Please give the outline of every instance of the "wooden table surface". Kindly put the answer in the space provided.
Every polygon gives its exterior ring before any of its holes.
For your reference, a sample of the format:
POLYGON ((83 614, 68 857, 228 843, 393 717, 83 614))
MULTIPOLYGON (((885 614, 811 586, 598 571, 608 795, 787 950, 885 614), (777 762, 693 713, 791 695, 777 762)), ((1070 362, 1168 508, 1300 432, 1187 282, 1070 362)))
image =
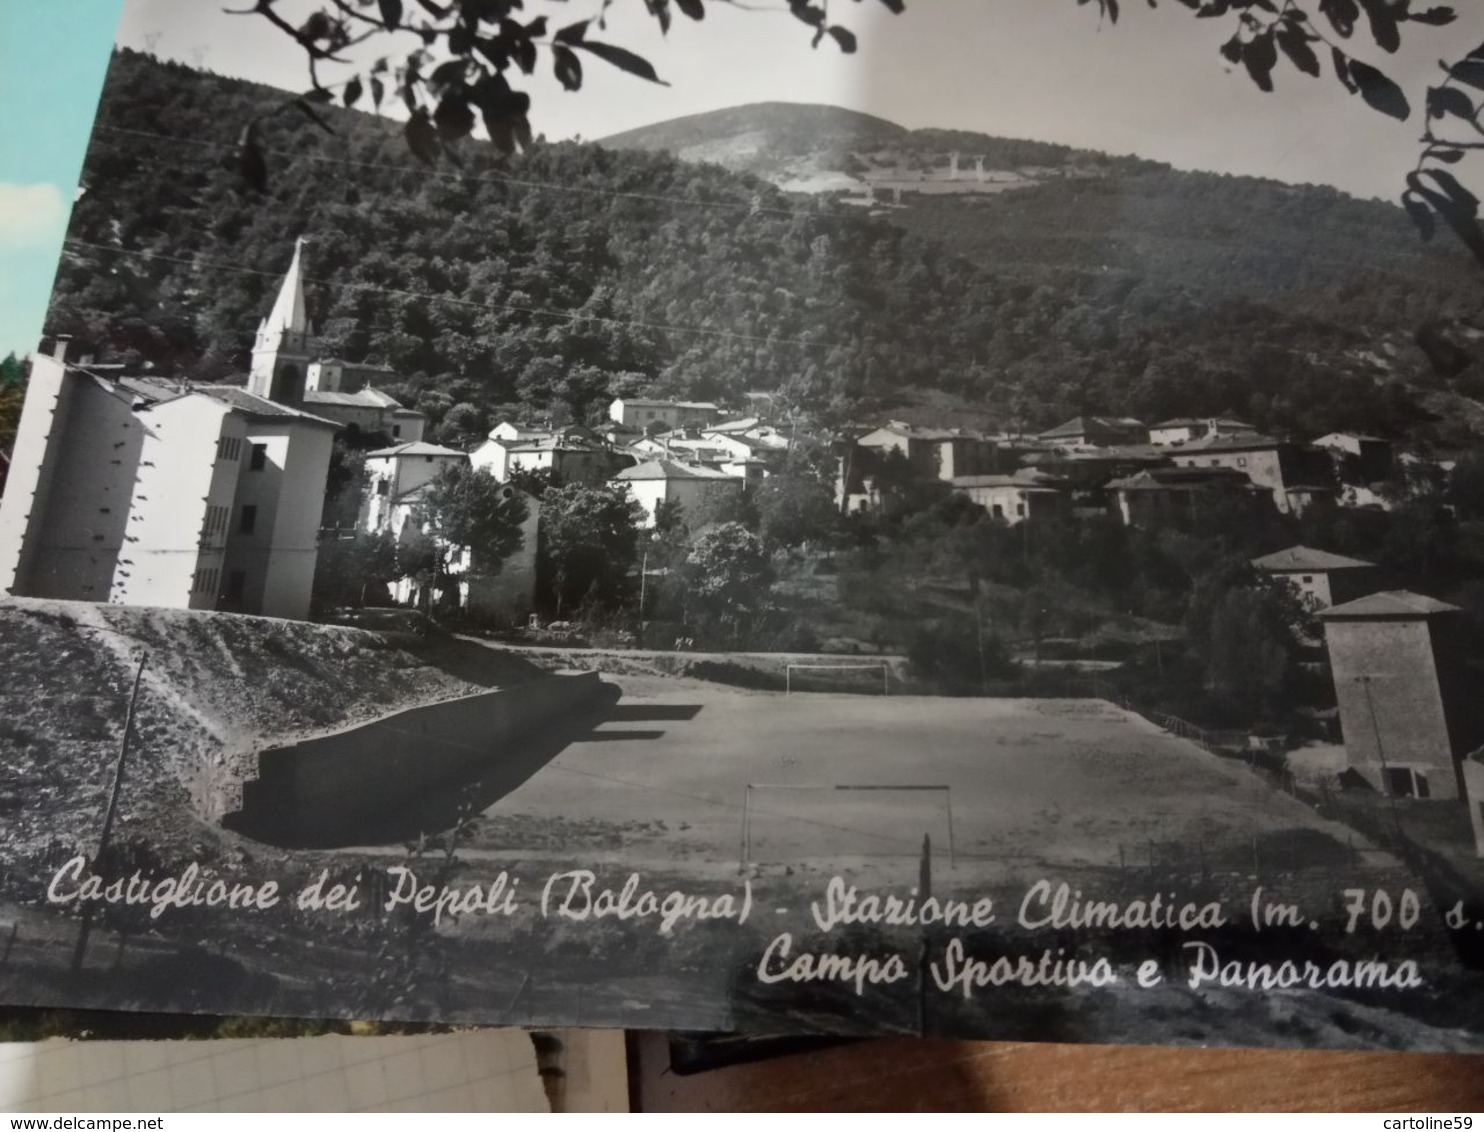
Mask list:
POLYGON ((670 1072, 668 1047, 662 1034, 635 1034, 631 1046, 632 1104, 641 1111, 751 1110, 1096 1111, 1357 1111, 1474 1112, 1484 1110, 1484 1055, 1422 1054, 1379 1052, 1199 1049, 978 1042, 901 1038, 863 1042, 684 1076, 670 1072))

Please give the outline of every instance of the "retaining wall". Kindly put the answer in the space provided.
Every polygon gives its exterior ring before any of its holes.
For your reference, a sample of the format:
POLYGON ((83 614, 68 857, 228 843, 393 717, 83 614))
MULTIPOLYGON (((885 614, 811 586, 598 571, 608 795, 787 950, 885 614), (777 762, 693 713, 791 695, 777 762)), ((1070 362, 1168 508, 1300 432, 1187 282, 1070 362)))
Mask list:
POLYGON ((569 731, 574 717, 614 696, 615 688, 601 683, 597 672, 553 676, 507 688, 397 712, 367 724, 259 752, 257 778, 244 784, 242 810, 227 817, 226 824, 264 840, 293 844, 335 844, 353 840, 366 824, 443 785, 477 778, 485 795, 495 797, 514 789, 561 749, 542 740, 569 731))

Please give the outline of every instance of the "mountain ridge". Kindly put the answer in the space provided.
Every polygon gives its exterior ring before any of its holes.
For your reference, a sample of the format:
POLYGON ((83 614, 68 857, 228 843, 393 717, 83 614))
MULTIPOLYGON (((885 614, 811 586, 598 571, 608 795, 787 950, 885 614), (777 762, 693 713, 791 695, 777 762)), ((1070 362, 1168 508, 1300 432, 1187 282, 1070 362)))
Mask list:
MULTIPOLYGON (((238 372, 295 236, 312 234, 311 300, 324 354, 392 365, 403 378, 394 393, 428 412, 436 435, 474 435, 495 412, 598 414, 609 397, 642 393, 734 401, 751 388, 780 391, 818 417, 865 419, 923 404, 1009 427, 1044 426, 1081 413, 1129 412, 1152 417, 1235 414, 1280 432, 1350 428, 1407 435, 1452 424, 1434 405, 1484 390, 1474 339, 1462 340, 1462 364, 1435 370, 1411 341, 1423 324, 1449 325, 1476 302, 1477 284, 1444 245, 1420 245, 1399 210, 1325 191, 1176 171, 1138 158, 1088 162, 1080 152, 1030 142, 1010 156, 1073 155, 1072 174, 984 192, 906 190, 901 204, 848 191, 788 195, 753 174, 600 143, 539 143, 521 157, 502 159, 487 143, 465 142, 460 166, 421 167, 410 160, 397 123, 327 106, 332 135, 297 115, 274 115, 264 128, 270 170, 265 193, 248 190, 231 162, 243 122, 286 103, 278 91, 121 50, 111 64, 103 102, 48 320, 49 331, 72 333, 106 356, 152 362, 216 380, 238 372)), ((906 158, 931 167, 933 186, 953 185, 942 133, 891 130, 906 158)), ((807 161, 822 152, 804 131, 793 145, 807 161)))

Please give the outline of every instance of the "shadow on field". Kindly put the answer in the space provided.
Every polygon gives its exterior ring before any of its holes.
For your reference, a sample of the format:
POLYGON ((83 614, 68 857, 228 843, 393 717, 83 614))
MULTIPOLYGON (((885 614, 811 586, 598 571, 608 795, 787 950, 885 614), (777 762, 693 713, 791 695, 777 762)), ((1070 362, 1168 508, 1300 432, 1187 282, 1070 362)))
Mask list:
POLYGON ((334 838, 333 846, 396 844, 414 840, 427 833, 452 829, 464 818, 482 812, 523 785, 573 743, 653 740, 664 736, 664 730, 598 730, 611 721, 626 722, 650 718, 689 720, 701 710, 700 705, 619 705, 619 689, 605 683, 602 696, 587 707, 538 728, 519 741, 492 752, 483 763, 394 809, 359 823, 334 838))

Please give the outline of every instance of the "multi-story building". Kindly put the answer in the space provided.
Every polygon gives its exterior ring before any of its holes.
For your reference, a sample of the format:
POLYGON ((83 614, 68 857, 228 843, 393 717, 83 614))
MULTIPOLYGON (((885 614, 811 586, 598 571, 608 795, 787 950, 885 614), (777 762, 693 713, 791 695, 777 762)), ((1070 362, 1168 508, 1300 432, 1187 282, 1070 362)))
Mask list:
POLYGON ((152 399, 129 386, 68 365, 62 357, 35 357, 0 513, 0 588, 13 595, 251 613, 288 618, 307 617, 318 546, 318 533, 335 423, 238 387, 204 385, 152 399))

